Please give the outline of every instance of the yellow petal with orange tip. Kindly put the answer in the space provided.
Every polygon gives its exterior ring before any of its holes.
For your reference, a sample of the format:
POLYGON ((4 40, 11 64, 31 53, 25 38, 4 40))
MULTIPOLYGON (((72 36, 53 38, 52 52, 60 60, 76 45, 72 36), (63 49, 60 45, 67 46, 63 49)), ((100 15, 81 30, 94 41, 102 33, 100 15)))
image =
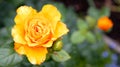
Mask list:
POLYGON ((69 31, 65 24, 61 22, 58 22, 56 26, 55 33, 53 39, 56 39, 60 37, 68 32, 69 32, 69 31))
POLYGON ((26 46, 24 47, 26 52, 25 54, 30 62, 33 64, 40 64, 44 62, 46 58, 47 50, 47 48, 43 47, 30 47, 26 46))
POLYGON ((17 14, 14 20, 16 24, 24 24, 26 19, 30 18, 31 16, 37 13, 36 10, 31 7, 26 6, 22 6, 17 9, 17 14))
POLYGON ((50 22, 53 28, 54 29, 55 29, 57 22, 60 21, 61 17, 61 15, 57 8, 55 6, 48 4, 44 6, 43 5, 42 11, 39 13, 43 13, 45 17, 49 20, 50 20, 49 24, 50 22))

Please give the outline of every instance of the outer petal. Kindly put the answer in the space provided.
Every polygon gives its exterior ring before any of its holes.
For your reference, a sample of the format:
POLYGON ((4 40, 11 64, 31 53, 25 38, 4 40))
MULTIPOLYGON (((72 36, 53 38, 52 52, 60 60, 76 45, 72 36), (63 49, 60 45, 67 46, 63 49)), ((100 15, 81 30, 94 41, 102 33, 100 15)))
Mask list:
POLYGON ((25 46, 24 49, 25 47, 26 55, 29 61, 33 64, 40 64, 45 61, 47 52, 47 48, 43 47, 31 47, 25 46))
POLYGON ((45 61, 47 52, 47 48, 43 47, 39 46, 41 47, 31 47, 24 45, 16 43, 13 45, 15 45, 14 49, 15 49, 17 53, 21 54, 25 54, 30 62, 33 64, 40 64, 45 61))
POLYGON ((24 38, 24 28, 20 25, 15 25, 12 29, 12 33, 13 39, 16 43, 25 44, 26 44, 26 42, 24 38))
POLYGON ((50 20, 49 24, 50 22, 53 28, 54 29, 55 29, 57 22, 60 21, 61 17, 61 15, 59 11, 58 12, 57 8, 52 5, 48 4, 48 5, 43 6, 42 11, 40 13, 42 12, 47 19, 50 20))
POLYGON ((44 47, 51 47, 53 43, 52 39, 51 41, 49 41, 48 43, 41 45, 44 47))
POLYGON ((16 24, 24 24, 25 20, 26 20, 26 18, 30 17, 38 12, 35 11, 37 10, 35 10, 31 7, 26 6, 22 6, 18 8, 17 11, 17 15, 14 20, 16 24))
POLYGON ((65 24, 61 22, 58 22, 56 27, 55 32, 53 39, 56 39, 67 33, 69 31, 65 24))
POLYGON ((17 53, 21 54, 25 54, 25 52, 24 45, 18 43, 14 43, 14 48, 17 53))

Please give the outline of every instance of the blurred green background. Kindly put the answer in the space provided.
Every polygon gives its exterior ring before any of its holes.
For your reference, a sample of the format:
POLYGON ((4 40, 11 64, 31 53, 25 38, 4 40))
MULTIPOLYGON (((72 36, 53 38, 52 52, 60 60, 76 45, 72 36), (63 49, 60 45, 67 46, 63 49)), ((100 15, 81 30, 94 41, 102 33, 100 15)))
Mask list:
MULTIPOLYGON (((111 13, 114 12, 119 13, 120 11, 120 1, 118 0, 74 0, 0 0, 0 67, 120 67, 119 63, 119 56, 118 52, 114 50, 116 47, 115 43, 111 42, 110 41, 110 46, 106 45, 109 44, 105 42, 104 39, 104 35, 107 35, 113 38, 112 33, 114 33, 116 29, 116 28, 120 30, 119 28, 115 27, 110 31, 112 32, 107 32, 107 33, 102 31, 97 28, 97 20, 102 16, 109 16, 107 17, 113 18, 113 16, 111 17, 111 13), (58 8, 62 15, 62 20, 68 27, 70 31, 68 34, 63 37, 63 48, 71 57, 70 59, 64 62, 57 62, 50 59, 44 62, 43 64, 39 65, 33 65, 29 63, 25 56, 19 56, 13 49, 13 41, 11 35, 11 28, 13 27, 14 23, 14 18, 16 14, 16 9, 21 6, 24 5, 31 6, 39 11, 40 11, 43 5, 45 5, 46 4, 52 4, 58 8), (118 5, 116 7, 116 5, 111 7, 111 5, 113 2, 118 5)), ((117 32, 116 31, 117 35, 115 36, 119 36, 117 32)))

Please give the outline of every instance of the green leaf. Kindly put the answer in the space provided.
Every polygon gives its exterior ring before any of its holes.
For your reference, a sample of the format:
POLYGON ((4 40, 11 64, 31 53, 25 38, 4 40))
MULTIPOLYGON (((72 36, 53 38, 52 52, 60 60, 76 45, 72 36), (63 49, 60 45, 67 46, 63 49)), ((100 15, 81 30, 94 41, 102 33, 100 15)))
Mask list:
POLYGON ((73 34, 71 36, 71 42, 75 44, 82 43, 85 39, 85 35, 83 34, 81 33, 83 32, 77 31, 73 32, 73 34))
POLYGON ((7 28, 10 27, 12 27, 14 24, 14 20, 13 19, 15 18, 9 17, 7 18, 5 18, 4 23, 7 28), (8 22, 9 22, 9 23, 8 24, 8 22))
POLYGON ((12 0, 14 5, 16 6, 17 5, 21 4, 26 0, 12 0))
POLYGON ((5 28, 0 29, 0 47, 10 47, 11 45, 9 44, 13 43, 13 38, 12 40, 10 32, 8 32, 8 29, 4 27, 5 28))
POLYGON ((99 11, 94 7, 90 7, 88 10, 88 15, 94 18, 98 19, 99 17, 99 11))
POLYGON ((86 23, 87 22, 82 19, 78 19, 77 24, 78 29, 83 30, 84 29, 88 29, 88 24, 86 23))
POLYGON ((5 66, 3 67, 12 66, 22 61, 22 57, 15 53, 12 49, 4 48, 0 48, 0 66, 5 66))
POLYGON ((96 40, 95 35, 91 32, 87 32, 86 37, 87 41, 93 44, 94 42, 95 44, 96 40))
POLYGON ((90 57, 90 50, 88 49, 84 50, 81 52, 81 55, 87 58, 89 55, 90 57))
POLYGON ((61 62, 68 61, 66 60, 70 59, 70 57, 68 53, 66 51, 62 50, 61 51, 57 51, 53 52, 52 57, 54 61, 61 62))
POLYGON ((96 19, 90 16, 86 16, 86 20, 88 23, 89 28, 94 28, 96 25, 96 19))
POLYGON ((102 17, 103 16, 110 16, 110 9, 107 7, 103 7, 100 12, 100 16, 102 17))
POLYGON ((5 28, 0 29, 0 38, 9 38, 9 34, 8 33, 7 28, 3 27, 5 28))

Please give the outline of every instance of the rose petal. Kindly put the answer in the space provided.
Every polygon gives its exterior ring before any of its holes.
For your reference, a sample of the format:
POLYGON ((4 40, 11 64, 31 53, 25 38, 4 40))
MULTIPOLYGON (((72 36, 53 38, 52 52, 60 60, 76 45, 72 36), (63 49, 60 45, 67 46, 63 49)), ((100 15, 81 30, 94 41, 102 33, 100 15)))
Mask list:
POLYGON ((24 22, 23 18, 19 15, 16 15, 15 19, 14 20, 16 24, 20 24, 24 26, 24 22))
POLYGON ((14 48, 17 53, 21 54, 25 54, 24 46, 23 45, 18 43, 14 43, 14 48))
POLYGON ((46 18, 50 20, 49 23, 51 23, 53 30, 54 30, 58 21, 60 21, 61 17, 61 14, 60 13, 57 9, 57 8, 52 5, 48 4, 48 5, 43 6, 42 11, 39 13, 43 13, 46 18))
POLYGON ((40 64, 45 61, 47 52, 47 48, 43 47, 31 47, 25 46, 24 49, 25 47, 26 55, 29 61, 33 64, 40 64))
POLYGON ((53 43, 52 39, 51 41, 47 42, 48 43, 41 45, 44 47, 51 47, 53 43))
POLYGON ((14 20, 16 24, 24 24, 26 19, 27 18, 28 18, 37 13, 36 10, 31 7, 26 6, 22 6, 17 9, 17 14, 14 20))
POLYGON ((69 31, 65 24, 61 22, 58 22, 56 28, 55 33, 53 39, 56 39, 67 33, 69 31))
POLYGON ((17 43, 26 44, 26 42, 24 38, 24 28, 20 25, 16 25, 12 28, 12 32, 13 40, 17 43))
POLYGON ((33 64, 40 64, 45 61, 47 52, 47 48, 43 47, 39 46, 41 47, 31 47, 24 45, 16 43, 13 45, 15 45, 14 49, 15 49, 17 53, 21 54, 25 54, 30 62, 33 64))

